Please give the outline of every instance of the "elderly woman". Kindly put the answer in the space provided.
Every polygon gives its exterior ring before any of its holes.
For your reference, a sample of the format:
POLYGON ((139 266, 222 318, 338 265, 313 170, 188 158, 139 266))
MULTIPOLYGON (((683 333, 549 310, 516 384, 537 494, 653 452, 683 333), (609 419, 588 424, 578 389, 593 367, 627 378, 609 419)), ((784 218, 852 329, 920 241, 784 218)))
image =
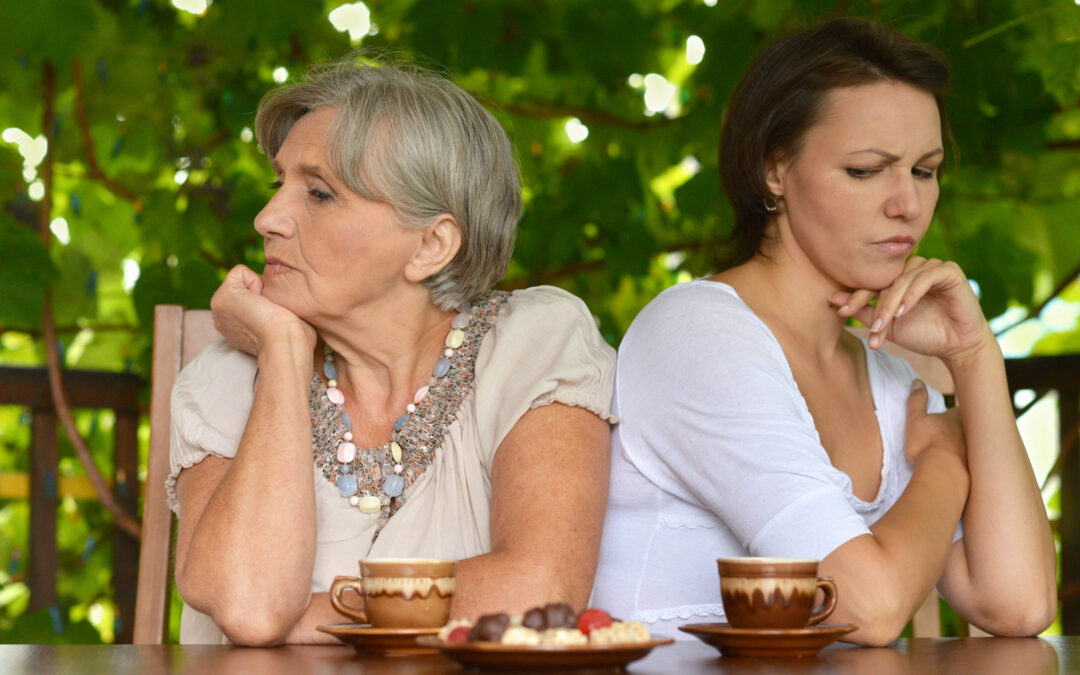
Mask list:
POLYGON ((753 556, 821 559, 820 573, 835 576, 840 601, 830 621, 856 624, 848 639, 865 644, 889 644, 935 585, 964 619, 996 635, 1031 635, 1046 629, 1056 614, 1055 551, 1041 496, 1015 423, 1001 353, 965 275, 956 264, 911 255, 931 222, 939 191, 938 176, 948 137, 941 104, 949 69, 934 49, 870 21, 837 18, 783 39, 769 47, 749 68, 730 99, 721 135, 720 169, 735 212, 734 253, 717 276, 668 289, 639 314, 620 347, 614 407, 623 420, 614 433, 611 496, 598 576, 596 602, 628 617, 672 628, 695 617, 723 618, 714 559, 753 556), (941 395, 924 387, 907 363, 879 350, 886 338, 914 353, 940 358, 952 376, 960 409, 946 413, 941 395), (849 316, 871 328, 868 342, 843 329, 849 316))
POLYGON ((255 135, 272 161, 276 193, 254 222, 264 241, 266 265, 262 276, 241 265, 231 270, 212 300, 215 322, 225 339, 210 346, 182 372, 173 394, 171 504, 179 517, 175 581, 185 605, 181 634, 182 642, 231 641, 253 645, 334 640, 315 626, 340 621, 325 593, 335 575, 356 573, 358 559, 373 557, 460 558, 452 614, 463 618, 561 600, 582 608, 591 590, 607 491, 610 383, 614 359, 583 303, 558 289, 539 287, 509 294, 489 290, 505 273, 522 205, 510 142, 494 118, 469 95, 442 78, 397 67, 366 67, 343 62, 314 70, 304 82, 274 90, 260 103, 255 135))

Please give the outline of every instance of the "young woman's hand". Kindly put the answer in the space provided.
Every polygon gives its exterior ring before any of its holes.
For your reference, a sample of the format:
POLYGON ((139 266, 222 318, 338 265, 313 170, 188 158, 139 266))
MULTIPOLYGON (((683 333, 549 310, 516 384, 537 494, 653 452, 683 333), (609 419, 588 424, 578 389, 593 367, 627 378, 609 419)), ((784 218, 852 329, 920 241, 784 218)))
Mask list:
POLYGON ((870 328, 869 346, 874 349, 880 348, 886 339, 914 352, 939 357, 948 364, 978 352, 994 339, 969 282, 960 267, 952 262, 913 256, 907 262, 904 270, 891 286, 880 291, 858 290, 852 293, 838 292, 829 299, 838 309, 839 316, 852 316, 870 328), (868 304, 874 298, 878 300, 875 307, 868 304))
POLYGON ((943 413, 927 413, 928 391, 922 380, 914 380, 908 401, 905 440, 905 457, 912 466, 916 465, 924 452, 931 449, 944 452, 955 456, 967 471, 967 459, 966 444, 958 408, 953 408, 943 413))
POLYGON ((262 277, 246 266, 238 265, 231 269, 211 300, 211 306, 215 327, 231 346, 257 357, 268 340, 298 336, 309 343, 308 347, 313 351, 316 341, 315 328, 284 307, 275 303, 262 295, 263 285, 262 277))

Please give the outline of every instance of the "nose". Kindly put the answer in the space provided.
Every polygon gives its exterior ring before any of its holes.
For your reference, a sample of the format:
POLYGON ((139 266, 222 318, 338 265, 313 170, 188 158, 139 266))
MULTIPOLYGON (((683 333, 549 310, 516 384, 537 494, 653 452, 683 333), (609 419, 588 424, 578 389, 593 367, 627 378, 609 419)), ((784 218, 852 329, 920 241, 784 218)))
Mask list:
POLYGON ((922 199, 915 176, 908 172, 899 172, 885 207, 885 214, 891 218, 899 218, 908 221, 917 219, 921 214, 923 208, 922 199))
POLYGON ((265 238, 277 237, 282 238, 289 238, 295 231, 295 222, 291 215, 287 197, 284 190, 280 188, 256 216, 254 220, 255 229, 265 238))

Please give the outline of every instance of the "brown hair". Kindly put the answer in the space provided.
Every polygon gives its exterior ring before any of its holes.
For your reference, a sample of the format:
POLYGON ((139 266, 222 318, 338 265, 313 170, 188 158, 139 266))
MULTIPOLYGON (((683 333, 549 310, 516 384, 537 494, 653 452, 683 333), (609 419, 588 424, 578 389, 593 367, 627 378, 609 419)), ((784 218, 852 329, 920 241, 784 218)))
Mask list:
POLYGON ((944 97, 949 81, 949 68, 943 56, 932 47, 873 21, 854 18, 834 18, 773 42, 757 57, 735 87, 724 114, 719 151, 719 162, 724 190, 736 214, 726 253, 719 263, 724 270, 747 261, 757 253, 764 237, 767 214, 764 201, 771 196, 765 182, 765 165, 780 154, 797 155, 806 133, 818 120, 827 94, 833 89, 885 81, 904 82, 934 95, 941 115, 943 139, 948 149, 952 143, 945 116, 944 97))

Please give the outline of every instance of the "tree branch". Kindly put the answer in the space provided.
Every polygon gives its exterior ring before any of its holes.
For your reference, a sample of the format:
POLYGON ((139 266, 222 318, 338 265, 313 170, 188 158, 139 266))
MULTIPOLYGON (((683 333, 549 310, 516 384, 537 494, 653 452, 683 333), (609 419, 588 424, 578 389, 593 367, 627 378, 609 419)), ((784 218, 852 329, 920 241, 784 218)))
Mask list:
POLYGON ((75 116, 82 136, 84 152, 90 176, 98 181, 114 194, 132 203, 137 211, 141 211, 142 205, 141 199, 133 192, 105 174, 97 158, 90 129, 86 107, 80 60, 77 56, 72 58, 71 66, 75 92, 75 116))
MULTIPOLYGON (((561 267, 540 272, 525 279, 508 281, 498 284, 497 287, 503 290, 514 290, 524 288, 530 285, 545 284, 562 279, 601 270, 606 266, 606 261, 602 260, 594 261, 577 261, 561 267)), ((707 249, 722 244, 722 240, 710 239, 677 242, 663 246, 656 253, 668 253, 687 250, 707 249)))
POLYGON ((560 105, 543 102, 527 104, 500 101, 498 102, 486 101, 484 95, 478 92, 472 91, 472 95, 491 109, 525 117, 546 118, 576 117, 584 123, 643 131, 648 131, 675 123, 678 119, 670 119, 660 115, 640 120, 629 120, 598 109, 571 105, 560 105))
MULTIPOLYGON (((47 287, 42 312, 42 334, 46 349, 48 379, 55 409, 71 441, 76 454, 86 470, 92 486, 100 501, 113 516, 115 524, 135 539, 140 539, 141 525, 117 502, 95 463, 89 449, 77 428, 67 397, 63 381, 62 367, 57 348, 52 302, 51 287, 47 287)), ((46 60, 43 65, 43 95, 44 101, 43 128, 47 141, 47 151, 41 166, 41 175, 45 190, 39 213, 38 228, 44 246, 47 250, 52 242, 49 228, 52 206, 53 184, 53 160, 56 149, 55 128, 55 69, 52 63, 46 60)))
POLYGON ((1038 316, 1048 303, 1059 295, 1075 280, 1080 276, 1080 263, 1075 268, 1065 275, 1049 296, 1032 309, 1022 318, 995 332, 995 337, 999 336, 1033 317, 1038 316))

